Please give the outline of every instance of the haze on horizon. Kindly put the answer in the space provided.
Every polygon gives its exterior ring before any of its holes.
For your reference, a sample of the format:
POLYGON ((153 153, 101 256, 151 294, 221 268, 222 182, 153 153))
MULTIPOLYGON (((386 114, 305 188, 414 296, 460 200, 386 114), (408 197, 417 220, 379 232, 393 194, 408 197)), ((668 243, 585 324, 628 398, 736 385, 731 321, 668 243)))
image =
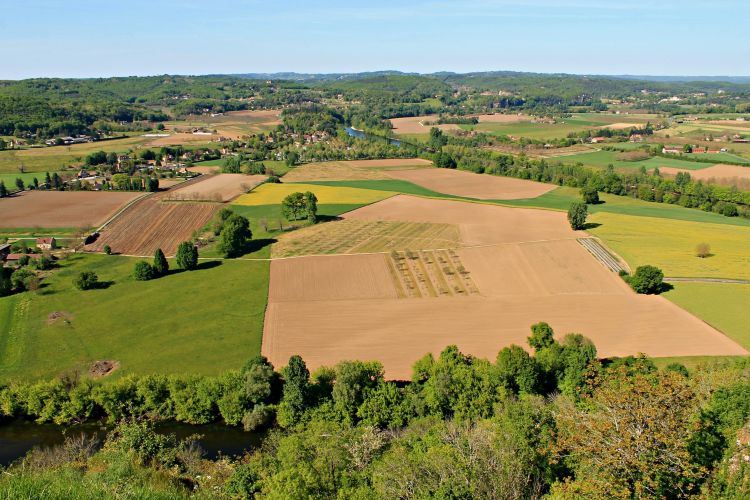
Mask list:
POLYGON ((385 70, 427 73, 442 71, 462 72, 504 70, 553 73, 635 75, 750 75, 746 21, 750 16, 750 4, 739 0, 719 0, 708 6, 696 0, 678 0, 617 2, 602 0, 483 0, 468 2, 437 0, 416 0, 405 5, 395 0, 384 0, 374 6, 354 1, 298 1, 223 0, 216 2, 177 0, 115 2, 42 0, 26 3, 6 1, 0 19, 0 45, 6 48, 0 68, 0 80, 36 77, 92 77, 167 74, 217 74, 289 72, 310 73, 344 73, 385 70))

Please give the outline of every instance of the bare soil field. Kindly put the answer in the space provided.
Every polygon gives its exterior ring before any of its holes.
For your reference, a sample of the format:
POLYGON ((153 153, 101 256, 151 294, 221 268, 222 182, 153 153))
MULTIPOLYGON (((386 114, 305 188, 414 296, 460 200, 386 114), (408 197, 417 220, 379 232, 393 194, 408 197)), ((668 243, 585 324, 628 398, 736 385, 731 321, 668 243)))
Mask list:
POLYGON ((478 119, 480 123, 515 123, 529 121, 533 118, 531 116, 522 114, 484 114, 482 115, 475 115, 478 119))
POLYGON ((48 228, 67 227, 95 227, 103 223, 126 203, 143 194, 135 192, 37 191, 25 191, 25 192, 0 200, 0 226, 7 228, 16 227, 41 227, 48 228))
POLYGON ((391 169, 408 168, 425 168, 433 164, 428 160, 414 158, 410 159, 357 160, 351 161, 340 161, 312 163, 297 167, 289 171, 284 177, 284 182, 334 181, 339 180, 382 180, 391 178, 384 172, 391 169))
POLYGON ((646 125, 645 123, 635 123, 619 122, 615 122, 617 123, 612 123, 598 127, 602 129, 607 128, 614 130, 620 130, 632 128, 637 128, 642 127, 646 125))
POLYGON ((267 176, 261 175, 227 174, 217 174, 213 175, 205 175, 198 181, 184 187, 177 187, 169 191, 164 197, 165 200, 176 201, 204 201, 227 202, 247 192, 267 179, 267 176))
POLYGON ((219 173, 221 167, 217 166, 194 166, 190 167, 186 167, 188 171, 202 174, 208 174, 219 173))
POLYGON ((395 118, 390 120, 393 126, 393 132, 396 134, 427 134, 433 126, 445 131, 454 130, 458 130, 459 126, 456 124, 432 125, 423 125, 423 122, 430 122, 438 119, 438 115, 427 115, 423 116, 395 118))
POLYGON ((494 205, 447 200, 428 199, 404 195, 398 195, 342 215, 343 219, 424 222, 451 224, 458 224, 462 243, 467 246, 566 239, 576 238, 586 234, 571 230, 564 213, 553 211, 506 207, 494 205))
POLYGON ((741 355, 747 352, 723 334, 661 297, 635 295, 620 278, 594 259, 575 239, 583 233, 571 231, 562 213, 410 197, 400 195, 346 214, 345 220, 375 221, 384 220, 458 224, 463 247, 455 250, 403 250, 379 254, 292 258, 271 262, 271 284, 262 351, 273 363, 284 365, 292 354, 301 354, 312 369, 347 359, 375 359, 383 361, 388 378, 409 378, 412 364, 427 352, 438 353, 448 344, 457 344, 464 352, 493 360, 500 348, 513 343, 526 347, 530 324, 547 320, 560 336, 573 331, 591 337, 603 357, 645 353, 652 356, 741 355))
POLYGON ((394 171, 389 171, 388 175, 394 178, 414 183, 437 192, 480 199, 504 200, 534 198, 553 190, 557 186, 527 180, 505 177, 479 174, 451 169, 432 169, 425 169, 394 171))
POLYGON ((272 248, 272 257, 285 257, 305 255, 340 254, 380 252, 387 252, 393 250, 413 250, 443 248, 458 248, 460 238, 458 226, 454 224, 446 224, 345 219, 315 225, 285 234, 280 236, 272 248))
POLYGON ((664 167, 659 169, 661 174, 675 175, 680 172, 688 172, 693 179, 700 180, 706 182, 730 186, 735 186, 745 189, 750 189, 750 167, 745 167, 734 165, 730 165, 718 164, 704 169, 696 170, 688 170, 670 167, 664 167))
POLYGON ((158 197, 150 196, 132 205, 106 227, 95 242, 86 246, 86 250, 99 252, 103 250, 105 245, 109 245, 114 253, 127 255, 152 256, 158 247, 168 256, 175 255, 178 244, 191 238, 193 232, 206 224, 220 205, 212 203, 162 202, 158 197))

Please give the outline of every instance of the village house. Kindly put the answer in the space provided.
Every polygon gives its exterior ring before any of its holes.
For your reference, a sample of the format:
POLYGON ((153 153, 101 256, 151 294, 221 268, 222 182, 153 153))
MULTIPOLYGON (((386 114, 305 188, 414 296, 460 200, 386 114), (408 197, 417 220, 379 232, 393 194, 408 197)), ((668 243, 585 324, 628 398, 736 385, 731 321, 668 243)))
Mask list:
POLYGON ((4 262, 6 267, 14 267, 18 265, 20 259, 28 255, 21 253, 10 253, 5 256, 4 262))
POLYGON ((591 143, 594 144, 603 142, 607 139, 606 138, 601 136, 596 136, 598 137, 592 137, 590 140, 591 143))
POLYGON ((52 250, 56 249, 56 239, 53 237, 43 237, 36 240, 36 246, 41 250, 52 250))
POLYGON ((666 146, 662 148, 662 154, 681 154, 683 150, 680 147, 676 146, 666 146))

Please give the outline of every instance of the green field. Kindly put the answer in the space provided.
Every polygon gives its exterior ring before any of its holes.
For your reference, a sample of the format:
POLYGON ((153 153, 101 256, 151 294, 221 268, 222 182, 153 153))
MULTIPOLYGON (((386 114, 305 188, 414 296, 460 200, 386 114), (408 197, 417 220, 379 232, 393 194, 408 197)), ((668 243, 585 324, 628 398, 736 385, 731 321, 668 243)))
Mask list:
POLYGON ((750 304, 750 285, 714 283, 681 283, 674 283, 674 289, 664 294, 668 299, 720 330, 750 351, 750 322, 748 322, 748 304, 750 304))
POLYGON ((694 170, 704 169, 710 167, 712 163, 707 163, 676 159, 659 157, 653 157, 646 160, 638 161, 626 161, 617 159, 619 152, 602 150, 593 152, 551 158, 551 160, 569 164, 581 163, 586 166, 600 168, 604 168, 610 164, 619 169, 639 169, 644 166, 648 171, 654 168, 670 167, 694 170))
POLYGON ((462 130, 473 130, 499 136, 510 135, 516 137, 523 137, 540 140, 565 138, 571 133, 579 132, 607 124, 605 121, 599 120, 595 118, 566 118, 554 124, 525 122, 511 123, 494 123, 486 122, 475 125, 458 125, 462 130))
POLYGON ((44 182, 45 178, 45 172, 26 172, 22 173, 18 172, 19 173, 0 173, 0 181, 3 181, 6 187, 11 191, 16 189, 16 185, 15 183, 17 178, 21 178, 26 186, 33 184, 33 178, 37 178, 40 184, 44 182))
POLYGON ((306 184, 313 184, 337 187, 345 187, 383 191, 394 192, 419 196, 458 199, 467 199, 462 197, 436 192, 410 182, 396 179, 390 180, 363 180, 341 181, 314 181, 304 183, 306 184))
POLYGON ((126 257, 78 254, 72 256, 44 282, 45 286, 37 292, 28 292, 0 299, 0 378, 5 380, 46 378, 77 370, 84 374, 93 361, 105 359, 118 360, 121 364, 116 376, 128 373, 194 373, 215 374, 238 367, 251 356, 259 354, 269 278, 269 263, 262 261, 202 261, 200 270, 174 273, 153 281, 139 282, 130 277, 136 259, 126 257), (94 270, 101 280, 114 282, 107 289, 78 291, 71 284, 72 278, 83 270, 94 270), (51 312, 64 312, 69 320, 59 319, 51 323, 47 319, 51 312))

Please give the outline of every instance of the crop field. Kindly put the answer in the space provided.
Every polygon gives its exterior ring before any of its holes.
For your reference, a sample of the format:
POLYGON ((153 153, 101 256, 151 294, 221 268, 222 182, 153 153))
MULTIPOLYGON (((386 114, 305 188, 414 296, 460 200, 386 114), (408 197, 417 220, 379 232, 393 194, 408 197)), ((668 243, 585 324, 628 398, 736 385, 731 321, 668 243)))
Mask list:
POLYGON ((47 228, 96 227, 104 222, 126 203, 143 194, 131 192, 39 191, 27 191, 0 200, 0 226, 7 228, 23 228, 42 227, 47 228))
POLYGON ((395 195, 391 192, 351 188, 347 187, 334 187, 314 184, 300 183, 288 183, 276 184, 268 183, 260 186, 256 189, 235 199, 232 203, 236 205, 252 206, 280 204, 286 196, 295 192, 301 192, 312 191, 316 196, 319 204, 368 204, 395 195))
POLYGON ((102 252, 107 244, 113 252, 125 255, 152 256, 158 247, 168 256, 174 255, 180 242, 190 239, 194 231, 206 225, 220 205, 212 203, 162 202, 156 197, 150 196, 133 204, 106 227, 102 231, 100 237, 93 243, 85 247, 87 251, 102 252))
POLYGON ((471 198, 497 200, 534 198, 555 189, 554 185, 507 177, 490 176, 451 169, 430 168, 426 169, 395 171, 388 172, 389 176, 416 184, 437 192, 471 198))
POLYGON ((291 354, 301 354, 312 369, 344 359, 377 359, 383 362, 388 378, 408 378, 412 361, 426 350, 436 353, 454 342, 465 352, 482 357, 494 356, 498 349, 513 342, 524 346, 530 324, 547 320, 560 335, 572 331, 583 333, 595 342, 602 356, 624 355, 642 352, 655 356, 746 354, 745 350, 718 331, 663 298, 635 295, 619 277, 602 266, 574 239, 582 233, 571 231, 563 213, 443 200, 396 196, 345 214, 343 220, 409 222, 459 225, 460 248, 445 250, 427 248, 396 250, 379 254, 342 255, 274 260, 271 266, 271 288, 264 332, 263 351, 273 362, 283 364, 291 354))
POLYGON ((716 328, 724 332, 744 347, 750 350, 750 324, 748 320, 748 304, 750 304, 750 285, 718 283, 689 283, 681 282, 674 284, 674 289, 664 294, 667 298, 684 309, 694 314, 716 328))
POLYGON ((280 236, 272 251, 273 257, 285 257, 305 255, 338 254, 384 252, 395 250, 414 250, 440 248, 457 248, 460 238, 457 226, 452 224, 419 223, 413 222, 368 221, 352 219, 345 219, 312 226, 280 236))
POLYGON ((173 272, 164 277, 146 282, 135 281, 131 275, 136 258, 85 254, 72 254, 45 280, 46 286, 38 292, 29 292, 0 298, 0 373, 4 380, 51 378, 64 374, 86 374, 93 361, 105 359, 118 361, 121 367, 109 377, 118 377, 125 374, 182 373, 216 374, 241 367, 246 360, 260 352, 269 268, 268 262, 237 261, 201 262, 199 269, 189 272, 173 272), (81 292, 73 288, 71 281, 80 271, 94 271, 109 287, 81 292), (222 286, 205 286, 219 282, 222 286))
MULTIPOLYGON (((700 170, 689 170, 692 179, 701 180, 707 183, 712 183, 730 186, 736 186, 741 189, 750 190, 750 167, 745 167, 733 165, 716 165, 700 170)), ((686 170, 677 168, 664 168, 660 170, 662 174, 671 175, 675 175, 686 170)))
POLYGON ((594 115, 594 117, 566 118, 555 123, 534 123, 530 121, 526 121, 514 123, 501 123, 481 122, 476 125, 459 125, 462 130, 475 130, 486 133, 501 136, 523 137, 540 140, 562 138, 573 132, 579 132, 593 128, 599 127, 607 124, 606 122, 598 121, 598 115, 594 115))
POLYGON ((171 189, 163 198, 164 200, 177 201, 204 201, 227 202, 250 190, 267 179, 267 177, 263 175, 225 174, 218 174, 214 175, 204 175, 200 181, 191 183, 188 186, 171 189))
MULTIPOLYGON (((425 115, 421 116, 397 118, 390 119, 393 126, 393 132, 398 135, 415 136, 427 135, 432 127, 436 127, 444 131, 459 130, 462 126, 455 124, 427 125, 427 123, 437 121, 439 115, 425 115)), ((480 124, 484 123, 491 124, 510 124, 528 121, 532 119, 530 116, 521 114, 485 114, 483 115, 475 115, 479 120, 480 124)))
POLYGON ((750 239, 750 227, 744 227, 653 218, 639 217, 600 212, 590 217, 590 221, 601 225, 589 231, 599 237, 610 247, 628 262, 632 268, 646 264, 654 265, 661 268, 667 277, 685 277, 750 279, 750 255, 747 244, 750 239), (706 258, 695 257, 695 246, 704 242, 710 245, 712 255, 706 258))
MULTIPOLYGON (((281 123, 280 114, 282 110, 245 110, 228 112, 218 116, 203 115, 199 116, 189 116, 185 120, 166 122, 167 131, 180 131, 198 128, 213 132, 216 131, 215 137, 227 137, 233 139, 237 139, 247 135, 265 132, 271 130, 281 123)), ((179 133, 169 138, 163 138, 163 142, 171 144, 180 144, 179 139, 183 136, 190 141, 191 134, 179 133)), ((211 136, 203 136, 201 141, 205 142, 211 139, 211 136)), ((201 140, 201 136, 191 136, 201 140)))

